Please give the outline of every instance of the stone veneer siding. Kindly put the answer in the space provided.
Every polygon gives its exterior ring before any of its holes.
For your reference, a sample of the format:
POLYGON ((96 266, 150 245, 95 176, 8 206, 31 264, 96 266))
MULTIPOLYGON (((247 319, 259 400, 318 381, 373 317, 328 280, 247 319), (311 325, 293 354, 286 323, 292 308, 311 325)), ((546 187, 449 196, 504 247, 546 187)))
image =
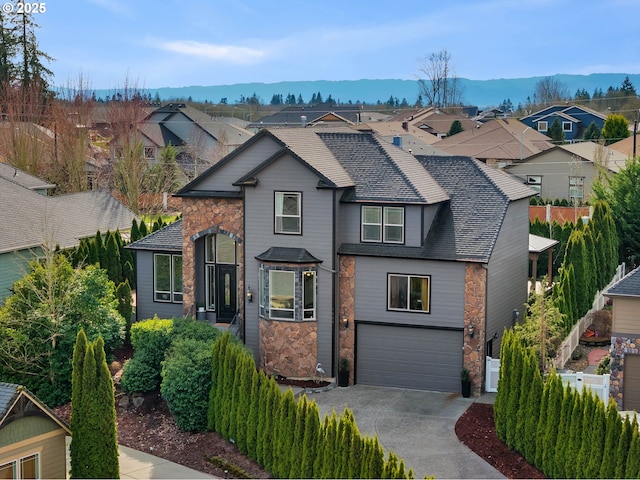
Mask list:
POLYGON ((336 322, 338 323, 339 337, 339 358, 344 358, 348 359, 350 367, 349 382, 350 385, 354 383, 355 338, 355 256, 342 255, 339 261, 339 312, 336 312, 336 322), (347 329, 342 326, 342 322, 344 317, 348 319, 349 325, 347 329))
POLYGON ((612 336, 611 343, 610 378, 610 396, 615 399, 618 409, 623 409, 624 368, 624 360, 625 354, 640 354, 640 337, 634 336, 635 337, 612 336))
MULTIPOLYGON (((259 347, 260 353, 259 358, 260 368, 270 375, 281 375, 286 377, 303 378, 316 376, 317 352, 317 321, 306 321, 302 322, 269 320, 261 318, 259 322, 259 347)), ((326 376, 330 376, 330 369, 326 368, 326 376)))
POLYGON ((485 329, 486 317, 486 286, 487 270, 480 264, 468 263, 465 269, 464 326, 463 343, 463 366, 469 370, 472 383, 472 396, 479 396, 482 392, 482 383, 484 368, 485 329), (468 328, 470 324, 474 327, 474 337, 470 338, 468 334, 468 328))
MULTIPOLYGON (((244 205, 242 199, 234 198, 196 198, 184 197, 182 201, 183 215, 183 295, 184 315, 195 316, 195 261, 195 243, 191 240, 192 236, 209 229, 233 234, 237 238, 238 288, 238 304, 241 320, 244 316, 244 284, 244 245, 242 241, 244 237, 244 205)), ((241 324, 241 332, 244 331, 241 324)))

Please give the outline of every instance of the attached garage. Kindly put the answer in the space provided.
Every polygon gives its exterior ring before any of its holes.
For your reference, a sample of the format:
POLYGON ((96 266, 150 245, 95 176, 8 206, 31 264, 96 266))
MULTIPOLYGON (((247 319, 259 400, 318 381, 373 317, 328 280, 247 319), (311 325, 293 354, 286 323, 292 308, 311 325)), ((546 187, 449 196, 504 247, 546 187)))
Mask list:
POLYGON ((428 328, 364 323, 356 323, 356 383, 381 386, 448 392, 460 392, 460 374, 463 356, 463 330, 445 330, 428 328))
POLYGON ((624 357, 623 398, 623 410, 631 410, 640 411, 640 355, 626 353, 624 357))

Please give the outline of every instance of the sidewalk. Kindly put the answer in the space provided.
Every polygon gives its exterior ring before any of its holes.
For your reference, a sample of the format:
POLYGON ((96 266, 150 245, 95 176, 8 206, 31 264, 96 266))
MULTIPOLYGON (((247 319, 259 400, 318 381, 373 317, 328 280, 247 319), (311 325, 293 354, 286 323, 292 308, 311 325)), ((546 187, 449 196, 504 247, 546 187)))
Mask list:
MULTIPOLYGON (((192 469, 147 453, 135 450, 125 446, 119 445, 119 457, 120 479, 195 479, 218 478, 192 469)), ((67 472, 70 472, 70 457, 68 449, 70 444, 71 438, 67 435, 67 472)))

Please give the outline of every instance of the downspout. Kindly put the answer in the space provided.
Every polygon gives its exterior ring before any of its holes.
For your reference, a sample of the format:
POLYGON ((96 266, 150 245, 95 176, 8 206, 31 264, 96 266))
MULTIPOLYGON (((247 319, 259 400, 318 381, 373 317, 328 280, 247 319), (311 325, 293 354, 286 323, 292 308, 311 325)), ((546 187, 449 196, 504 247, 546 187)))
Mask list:
POLYGON ((337 376, 336 364, 337 366, 340 349, 339 342, 339 322, 337 321, 339 309, 339 289, 340 275, 339 268, 336 268, 337 256, 337 190, 333 189, 332 209, 333 217, 332 221, 333 225, 332 237, 332 259, 333 281, 333 295, 332 302, 333 306, 332 319, 332 344, 333 348, 332 357, 331 375, 335 377, 337 376))

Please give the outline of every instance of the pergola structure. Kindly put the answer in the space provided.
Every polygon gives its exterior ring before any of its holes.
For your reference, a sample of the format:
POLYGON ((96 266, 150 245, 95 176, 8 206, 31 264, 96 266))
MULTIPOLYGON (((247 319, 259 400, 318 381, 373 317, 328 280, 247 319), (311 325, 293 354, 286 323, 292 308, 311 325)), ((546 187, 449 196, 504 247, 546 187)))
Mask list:
POLYGON ((552 281, 553 263, 553 247, 559 243, 559 241, 531 234, 529 234, 529 259, 532 263, 532 278, 535 286, 535 284, 537 277, 537 263, 539 255, 549 250, 547 276, 548 285, 551 285, 552 281))

